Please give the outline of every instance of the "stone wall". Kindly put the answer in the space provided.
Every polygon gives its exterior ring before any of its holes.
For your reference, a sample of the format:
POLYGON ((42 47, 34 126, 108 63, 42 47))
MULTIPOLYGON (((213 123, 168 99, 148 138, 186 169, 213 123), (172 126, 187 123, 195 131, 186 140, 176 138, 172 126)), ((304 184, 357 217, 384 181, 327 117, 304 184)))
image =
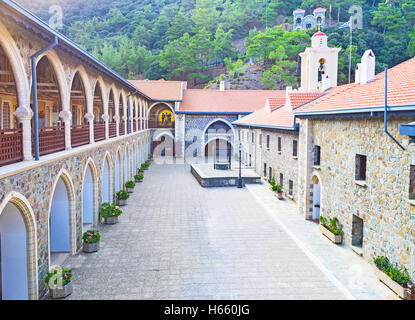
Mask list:
MULTIPOLYGON (((107 141, 59 153, 41 158, 41 162, 31 161, 5 167, 9 173, 0 175, 0 205, 10 193, 19 193, 26 198, 34 214, 37 231, 37 260, 39 297, 45 294, 46 289, 42 281, 49 268, 49 232, 48 227, 51 202, 53 197, 55 184, 58 178, 62 177, 68 186, 74 190, 68 190, 68 197, 73 192, 74 197, 70 206, 75 221, 71 221, 74 227, 71 231, 72 244, 71 253, 78 252, 82 246, 82 188, 84 173, 89 160, 97 170, 93 173, 96 198, 96 209, 102 201, 102 181, 104 160, 109 152, 110 164, 111 193, 114 200, 115 172, 114 168, 117 151, 120 150, 120 169, 121 181, 123 181, 125 148, 128 144, 130 180, 135 172, 131 164, 132 152, 136 152, 134 158, 137 163, 137 147, 144 153, 144 148, 149 142, 149 131, 143 131, 129 135, 112 139, 107 141)), ((96 215, 95 222, 100 221, 96 215)), ((97 208, 95 215, 99 214, 97 208)))
POLYGON ((283 130, 255 129, 251 129, 239 126, 238 131, 240 131, 243 148, 244 149, 242 158, 245 165, 249 167, 249 155, 251 155, 251 165, 260 176, 264 177, 264 163, 266 163, 266 175, 269 180, 269 168, 272 167, 272 176, 275 177, 276 183, 280 184, 280 174, 283 173, 283 186, 285 196, 293 199, 297 202, 298 174, 298 158, 293 156, 293 140, 299 141, 299 136, 298 132, 283 130), (289 180, 293 181, 293 195, 289 197, 289 180), (281 152, 278 152, 278 137, 281 137, 281 152), (267 148, 267 134, 270 138, 270 143, 269 148, 267 148), (254 139, 252 142, 252 133, 254 133, 254 139))
POLYGON ((391 261, 403 264, 410 272, 414 280, 415 276, 415 206, 408 201, 410 178, 410 165, 415 163, 415 145, 409 144, 408 137, 399 137, 398 129, 400 123, 409 123, 414 121, 415 117, 390 117, 388 125, 390 132, 407 148, 405 152, 389 137, 384 132, 383 117, 365 117, 363 118, 319 119, 301 120, 300 135, 300 171, 299 210, 307 214, 312 204, 312 184, 318 180, 321 185, 321 215, 327 217, 337 217, 343 226, 346 246, 351 246, 353 215, 363 220, 363 257, 370 262, 377 255, 387 256, 391 261), (356 153, 367 156, 366 180, 363 184, 355 181, 356 153), (312 168, 312 149, 315 144, 321 146, 321 168, 312 168))

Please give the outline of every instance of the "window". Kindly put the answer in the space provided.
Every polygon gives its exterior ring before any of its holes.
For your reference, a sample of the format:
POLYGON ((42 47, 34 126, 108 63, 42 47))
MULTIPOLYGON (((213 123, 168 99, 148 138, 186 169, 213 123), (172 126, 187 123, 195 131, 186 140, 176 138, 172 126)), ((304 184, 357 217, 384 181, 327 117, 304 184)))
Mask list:
POLYGON ((320 166, 320 154, 321 150, 320 146, 316 146, 318 145, 314 146, 313 153, 313 162, 314 166, 320 166))
POLYGON ((293 157, 297 157, 298 148, 298 144, 297 140, 293 140, 293 157))
POLYGON ((262 134, 260 134, 259 137, 259 146, 262 147, 262 134))
POLYGON ((289 180, 289 195, 292 196, 293 194, 293 181, 291 180, 289 180))
POLYGON ((253 166, 252 165, 252 161, 251 163, 252 157, 250 153, 249 158, 249 167, 253 166))
POLYGON ((270 137, 271 136, 267 135, 267 147, 269 150, 270 146, 270 137))
POLYGON ((357 154, 356 157, 355 179, 356 180, 361 181, 365 181, 366 179, 366 164, 367 158, 366 156, 357 154))
POLYGON ((280 184, 283 188, 283 178, 284 178, 282 173, 280 173, 280 184))
POLYGON ((266 176, 267 169, 267 165, 265 162, 264 164, 264 176, 266 176))
POLYGON ((352 246, 361 247, 363 246, 364 224, 363 219, 355 215, 353 215, 352 222, 352 246))
POLYGON ((255 139, 255 135, 253 132, 252 134, 252 142, 253 144, 255 139))
POLYGON ((272 179, 272 169, 273 168, 269 167, 269 179, 272 179))
POLYGON ((409 199, 414 200, 415 200, 415 167, 414 165, 410 165, 410 177, 409 194, 409 199))
POLYGON ((282 148, 282 138, 280 137, 278 137, 278 152, 281 152, 282 148))

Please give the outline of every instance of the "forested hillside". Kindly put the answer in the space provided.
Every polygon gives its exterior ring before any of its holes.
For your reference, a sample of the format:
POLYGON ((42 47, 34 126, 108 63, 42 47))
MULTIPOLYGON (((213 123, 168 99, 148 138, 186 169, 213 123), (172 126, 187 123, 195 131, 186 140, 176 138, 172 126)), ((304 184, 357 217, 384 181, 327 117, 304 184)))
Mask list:
POLYGON ((120 1, 102 0, 19 0, 17 1, 47 22, 50 17, 49 8, 53 3, 62 6, 64 14, 64 27, 62 32, 125 77, 156 79, 160 78, 192 80, 199 83, 206 83, 213 78, 207 70, 220 63, 226 64, 227 77, 233 79, 243 77, 248 65, 257 65, 262 74, 259 80, 266 89, 298 84, 297 56, 310 42, 310 36, 315 31, 287 31, 280 25, 292 22, 292 10, 299 8, 311 10, 319 6, 327 8, 327 19, 331 8, 331 24, 323 30, 329 37, 329 45, 342 48, 339 64, 341 83, 347 80, 349 37, 348 29, 338 30, 339 25, 349 19, 348 8, 355 3, 363 7, 363 30, 353 30, 352 59, 353 71, 365 49, 371 48, 377 56, 378 72, 385 63, 391 67, 415 55, 415 0, 305 0, 301 1, 289 0, 124 0, 120 1), (235 45, 237 39, 243 39, 244 46, 238 50, 235 45))

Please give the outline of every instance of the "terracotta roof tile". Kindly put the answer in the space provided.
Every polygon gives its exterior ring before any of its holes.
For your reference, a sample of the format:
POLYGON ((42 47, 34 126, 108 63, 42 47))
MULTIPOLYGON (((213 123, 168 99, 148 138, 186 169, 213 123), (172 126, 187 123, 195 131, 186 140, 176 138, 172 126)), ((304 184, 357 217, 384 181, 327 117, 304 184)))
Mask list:
MULTIPOLYGON (((296 112, 306 113, 307 112, 332 111, 351 110, 366 108, 383 107, 385 102, 384 100, 385 90, 385 73, 383 72, 375 76, 374 80, 364 85, 356 84, 348 84, 332 88, 326 91, 324 96, 301 107, 296 112)), ((415 105, 415 58, 412 58, 388 70, 388 106, 392 107, 396 106, 415 105)))
POLYGON ((196 112, 201 113, 205 112, 214 113, 251 113, 264 107, 267 98, 284 99, 285 95, 285 91, 281 90, 228 90, 222 91, 216 90, 194 89, 184 90, 183 100, 180 105, 180 112, 196 112))
POLYGON ((148 96, 154 100, 165 101, 182 101, 182 88, 185 88, 185 82, 179 81, 166 81, 163 79, 158 80, 129 80, 133 85, 148 96))

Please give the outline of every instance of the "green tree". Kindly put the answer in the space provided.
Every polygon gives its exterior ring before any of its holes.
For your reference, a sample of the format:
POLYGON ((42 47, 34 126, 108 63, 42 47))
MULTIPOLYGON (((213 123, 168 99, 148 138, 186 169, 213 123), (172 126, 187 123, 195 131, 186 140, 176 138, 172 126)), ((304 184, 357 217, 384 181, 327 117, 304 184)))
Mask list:
POLYGON ((166 36, 166 40, 169 41, 176 40, 183 36, 186 32, 190 34, 193 34, 193 29, 194 29, 192 21, 184 14, 183 10, 180 10, 178 14, 175 17, 170 27, 167 31, 166 36))
POLYGON ((233 29, 231 29, 226 32, 224 31, 222 23, 221 25, 220 23, 216 31, 213 43, 214 48, 214 52, 216 59, 221 60, 222 60, 226 57, 234 57, 235 55, 235 51, 233 46, 232 37, 233 29))

